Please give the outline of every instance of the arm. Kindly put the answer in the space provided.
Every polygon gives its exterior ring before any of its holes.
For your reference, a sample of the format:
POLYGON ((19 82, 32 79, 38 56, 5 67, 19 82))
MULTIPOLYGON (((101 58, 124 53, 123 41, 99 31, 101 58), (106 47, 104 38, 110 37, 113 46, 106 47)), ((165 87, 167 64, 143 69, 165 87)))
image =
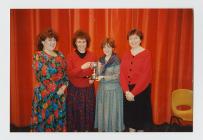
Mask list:
POLYGON ((146 57, 142 66, 143 66, 142 69, 142 73, 140 73, 139 79, 137 81, 136 85, 133 90, 132 92, 135 96, 136 95, 142 92, 147 86, 151 81, 152 73, 152 67, 151 60, 151 56, 149 53, 146 57))
POLYGON ((35 75, 37 81, 40 82, 40 77, 41 73, 40 72, 42 68, 43 64, 40 62, 40 58, 41 59, 39 54, 34 54, 33 56, 32 67, 34 71, 35 75))
POLYGON ((60 82, 58 86, 59 86, 58 91, 57 89, 57 94, 60 95, 64 94, 64 92, 67 87, 69 83, 69 80, 67 74, 67 65, 66 60, 64 56, 61 52, 59 52, 59 56, 62 58, 62 62, 61 60, 59 67, 58 68, 58 72, 60 80, 60 82))
POLYGON ((78 77, 79 78, 90 75, 92 72, 92 70, 88 68, 89 69, 82 69, 82 67, 81 66, 83 65, 81 65, 75 66, 74 64, 74 60, 70 57, 67 62, 68 67, 67 68, 68 75, 71 77, 78 77))
POLYGON ((67 62, 63 54, 61 53, 60 53, 63 60, 62 64, 63 63, 64 64, 63 68, 64 68, 62 80, 63 82, 63 86, 61 86, 65 88, 64 89, 69 85, 69 79, 67 73, 67 62))
POLYGON ((124 72, 126 68, 125 67, 125 58, 123 58, 121 62, 120 69, 120 83, 122 88, 125 94, 127 90, 128 91, 129 91, 128 87, 128 83, 125 76, 125 72, 124 72))

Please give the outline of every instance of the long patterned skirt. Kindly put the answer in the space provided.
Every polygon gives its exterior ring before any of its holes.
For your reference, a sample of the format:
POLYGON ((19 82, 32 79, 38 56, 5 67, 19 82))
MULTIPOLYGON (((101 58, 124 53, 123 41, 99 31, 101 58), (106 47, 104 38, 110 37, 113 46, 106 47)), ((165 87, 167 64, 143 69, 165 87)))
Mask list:
MULTIPOLYGON (((149 84, 145 90, 141 93, 134 97, 135 101, 127 101, 125 97, 124 102, 124 121, 126 128, 133 128, 139 130, 143 130, 148 128, 146 127, 151 127, 152 122, 152 118, 151 101, 151 97, 150 99, 151 91, 151 84, 149 84)), ((131 88, 129 85, 129 89, 131 88)))
POLYGON ((60 96, 56 93, 54 92, 50 93, 47 95, 43 97, 42 95, 43 95, 40 91, 40 86, 39 88, 35 88, 34 97, 33 96, 32 107, 31 128, 31 131, 34 132, 65 132, 66 130, 66 113, 65 96, 64 94, 60 96))
POLYGON ((89 131, 93 131, 94 122, 95 108, 95 92, 94 85, 89 86, 91 87, 81 88, 75 87, 73 84, 69 83, 68 91, 66 100, 67 104, 67 128, 69 132, 75 131, 80 132, 89 131))
POLYGON ((124 130, 123 113, 123 93, 119 83, 107 84, 109 83, 100 83, 97 94, 96 103, 96 107, 95 122, 94 126, 96 129, 97 127, 99 132, 120 132, 124 130))

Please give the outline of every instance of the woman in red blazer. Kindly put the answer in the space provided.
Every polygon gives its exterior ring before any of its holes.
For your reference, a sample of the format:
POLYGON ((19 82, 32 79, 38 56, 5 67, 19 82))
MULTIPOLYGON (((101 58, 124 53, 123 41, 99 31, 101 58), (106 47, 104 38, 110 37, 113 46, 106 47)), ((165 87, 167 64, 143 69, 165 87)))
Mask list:
POLYGON ((67 61, 67 66, 68 74, 70 78, 67 96, 67 121, 68 131, 92 131, 93 129, 94 124, 95 106, 95 91, 94 87, 93 80, 89 80, 89 78, 92 74, 93 72, 92 67, 92 63, 96 61, 96 59, 93 53, 89 52, 87 49, 89 46, 90 42, 90 38, 88 34, 80 30, 79 30, 75 32, 72 42, 75 49, 73 53, 68 56, 67 61))
POLYGON ((124 92, 125 97, 124 102, 124 121, 126 129, 130 131, 144 131, 145 128, 150 126, 152 122, 151 100, 150 98, 151 90, 151 78, 152 74, 151 63, 151 53, 146 49, 141 46, 141 41, 142 43, 143 36, 142 32, 136 29, 132 29, 128 34, 127 37, 129 42, 130 50, 127 51, 124 55, 121 61, 120 76, 120 80, 122 88, 124 92))

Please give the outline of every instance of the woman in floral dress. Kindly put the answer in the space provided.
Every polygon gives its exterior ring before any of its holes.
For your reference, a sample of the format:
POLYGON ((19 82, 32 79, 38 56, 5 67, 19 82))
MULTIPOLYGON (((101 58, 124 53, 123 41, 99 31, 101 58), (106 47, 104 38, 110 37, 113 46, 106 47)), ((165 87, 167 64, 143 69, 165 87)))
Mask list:
POLYGON ((36 78, 36 85, 34 89, 34 95, 32 103, 32 108, 31 127, 31 131, 36 132, 45 132, 62 131, 66 131, 66 114, 65 109, 66 111, 65 98, 65 91, 68 85, 68 79, 66 73, 66 62, 64 57, 62 53, 54 50, 56 46, 56 42, 58 38, 55 32, 49 29, 39 35, 38 42, 38 51, 34 54, 33 61, 33 67, 36 78))

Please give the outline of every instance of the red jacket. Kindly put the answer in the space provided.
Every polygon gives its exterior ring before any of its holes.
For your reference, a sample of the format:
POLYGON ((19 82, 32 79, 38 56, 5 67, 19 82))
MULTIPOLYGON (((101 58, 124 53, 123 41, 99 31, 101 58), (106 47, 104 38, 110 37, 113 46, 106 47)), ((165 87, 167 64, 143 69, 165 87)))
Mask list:
POLYGON ((147 50, 144 50, 144 51, 140 53, 135 56, 133 56, 129 50, 123 57, 121 61, 120 70, 120 81, 122 88, 124 92, 129 91, 128 84, 135 84, 134 90, 130 91, 134 94, 132 95, 137 95, 143 91, 148 85, 151 81, 152 75, 151 57, 151 53, 147 50))
POLYGON ((81 65, 87 62, 95 62, 96 60, 95 56, 91 52, 87 52, 86 56, 84 58, 80 58, 76 52, 74 52, 68 56, 67 59, 67 67, 68 75, 70 82, 76 87, 81 87, 79 88, 88 87, 90 86, 88 78, 84 78, 84 77, 91 76, 91 75, 93 72, 93 70, 89 68, 89 69, 82 70, 81 67, 81 65))

